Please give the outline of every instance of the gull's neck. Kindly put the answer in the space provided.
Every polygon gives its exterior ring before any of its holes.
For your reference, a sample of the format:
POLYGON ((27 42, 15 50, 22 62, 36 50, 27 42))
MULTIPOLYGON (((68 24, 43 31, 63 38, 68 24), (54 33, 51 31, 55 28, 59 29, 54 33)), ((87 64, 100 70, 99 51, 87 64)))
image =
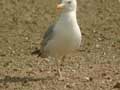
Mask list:
POLYGON ((63 12, 60 17, 60 20, 65 20, 69 22, 77 23, 76 11, 71 11, 67 12, 63 12))

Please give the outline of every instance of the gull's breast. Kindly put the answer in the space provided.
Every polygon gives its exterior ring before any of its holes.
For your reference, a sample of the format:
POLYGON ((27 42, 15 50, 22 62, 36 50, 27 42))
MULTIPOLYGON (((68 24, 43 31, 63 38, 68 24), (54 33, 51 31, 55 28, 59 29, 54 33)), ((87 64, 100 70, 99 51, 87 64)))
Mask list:
POLYGON ((52 40, 50 40, 48 44, 47 44, 45 48, 48 54, 52 56, 58 56, 59 55, 60 56, 65 55, 71 52, 72 51, 73 51, 79 48, 80 46, 81 39, 80 32, 78 31, 69 31, 68 29, 68 32, 60 32, 56 34, 55 35, 52 40))

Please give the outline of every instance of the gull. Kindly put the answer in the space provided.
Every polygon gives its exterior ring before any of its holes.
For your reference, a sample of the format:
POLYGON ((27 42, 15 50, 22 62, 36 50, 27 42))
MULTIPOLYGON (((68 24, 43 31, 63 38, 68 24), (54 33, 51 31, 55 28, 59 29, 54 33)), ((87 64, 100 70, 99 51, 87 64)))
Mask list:
POLYGON ((48 28, 48 30, 45 34, 41 43, 41 56, 46 57, 50 56, 53 57, 59 57, 67 55, 79 49, 80 48, 81 40, 81 32, 79 26, 77 22, 77 18, 76 14, 77 10, 77 1, 75 0, 61 0, 61 2, 57 5, 57 9, 62 9, 60 16, 58 19, 58 21, 53 25, 48 28))

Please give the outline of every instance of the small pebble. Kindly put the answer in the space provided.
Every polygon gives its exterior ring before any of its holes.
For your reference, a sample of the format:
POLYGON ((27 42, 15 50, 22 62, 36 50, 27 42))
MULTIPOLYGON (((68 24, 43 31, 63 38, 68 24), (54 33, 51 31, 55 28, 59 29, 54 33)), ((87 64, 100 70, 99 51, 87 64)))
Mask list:
POLYGON ((120 82, 118 82, 112 87, 115 88, 120 89, 120 82))
POLYGON ((96 48, 100 48, 100 45, 98 44, 97 43, 96 48))
POLYGON ((93 79, 92 77, 85 77, 85 80, 90 81, 94 80, 93 79))
POLYGON ((69 84, 71 83, 67 83, 65 86, 65 88, 71 88, 75 87, 75 83, 69 84))

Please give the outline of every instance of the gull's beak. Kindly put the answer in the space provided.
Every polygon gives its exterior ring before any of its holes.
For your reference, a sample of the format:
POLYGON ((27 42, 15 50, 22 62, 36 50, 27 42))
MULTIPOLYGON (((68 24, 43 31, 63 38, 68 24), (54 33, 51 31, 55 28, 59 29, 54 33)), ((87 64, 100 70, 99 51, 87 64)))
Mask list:
POLYGON ((64 8, 64 4, 60 3, 62 4, 58 4, 57 7, 57 9, 63 9, 64 8))

